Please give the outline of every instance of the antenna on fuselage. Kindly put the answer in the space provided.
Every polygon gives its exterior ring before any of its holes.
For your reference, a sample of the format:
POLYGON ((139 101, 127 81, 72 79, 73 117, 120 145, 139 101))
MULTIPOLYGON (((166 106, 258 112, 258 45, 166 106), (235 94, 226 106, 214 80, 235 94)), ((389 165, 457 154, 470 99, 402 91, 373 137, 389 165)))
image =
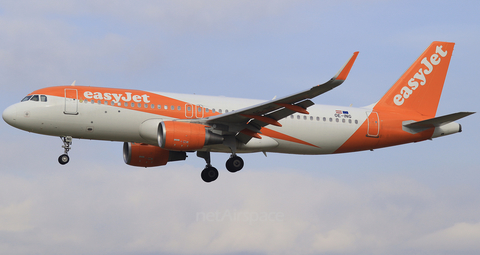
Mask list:
POLYGON ((74 80, 74 81, 71 85, 71 86, 75 86, 76 80, 74 80))

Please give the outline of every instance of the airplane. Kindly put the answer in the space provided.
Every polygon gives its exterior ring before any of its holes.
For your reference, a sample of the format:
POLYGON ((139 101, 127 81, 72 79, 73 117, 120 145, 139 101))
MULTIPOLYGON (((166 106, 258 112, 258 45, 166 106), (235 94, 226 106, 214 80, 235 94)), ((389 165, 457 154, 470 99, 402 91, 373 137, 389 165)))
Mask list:
POLYGON ((230 157, 226 162, 226 169, 233 173, 244 168, 244 160, 237 154, 259 152, 316 155, 362 151, 433 139, 463 131, 461 125, 454 122, 475 112, 461 112, 435 117, 435 116, 455 43, 435 41, 430 45, 379 101, 361 108, 313 104, 312 99, 329 91, 342 84, 347 77, 357 56, 357 51, 329 81, 301 92, 267 101, 249 99, 170 93, 161 93, 130 89, 122 89, 73 85, 42 88, 27 95, 21 101, 5 109, 2 115, 4 121, 12 126, 30 132, 62 138, 64 152, 57 160, 63 165, 68 163, 73 138, 123 142, 123 156, 126 164, 139 167, 163 166, 170 162, 185 160, 188 152, 196 152, 197 156, 205 160, 206 165, 200 175, 204 182, 212 182, 218 178, 219 172, 211 163, 210 152, 230 153, 230 157))

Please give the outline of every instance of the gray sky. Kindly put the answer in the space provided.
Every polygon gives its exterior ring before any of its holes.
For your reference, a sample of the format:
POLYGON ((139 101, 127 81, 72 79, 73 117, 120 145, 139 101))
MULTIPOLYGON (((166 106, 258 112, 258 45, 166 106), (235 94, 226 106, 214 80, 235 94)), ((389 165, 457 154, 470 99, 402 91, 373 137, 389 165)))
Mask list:
MULTIPOLYGON (((19 131, 0 121, 0 254, 355 254, 478 254, 480 250, 480 195, 479 118, 476 114, 459 121, 465 132, 436 140, 365 152, 338 155, 308 156, 273 154, 244 154, 245 169, 232 175, 223 168, 229 154, 215 154, 212 162, 221 172, 217 181, 206 185, 199 177, 205 162, 193 154, 184 162, 171 163, 163 167, 146 169, 130 167, 122 162, 122 143, 74 140, 70 163, 62 167, 56 159, 63 152, 60 139, 19 131)), ((315 99, 320 104, 364 106, 377 101, 432 41, 442 40, 456 43, 437 115, 442 115, 460 111, 478 111, 478 60, 480 56, 480 3, 473 1, 47 1, 0 1, 0 109, 4 109, 32 91, 43 87, 70 84, 141 89, 145 90, 265 99, 292 94, 328 80, 356 50, 361 52, 347 80, 342 86, 315 99)))

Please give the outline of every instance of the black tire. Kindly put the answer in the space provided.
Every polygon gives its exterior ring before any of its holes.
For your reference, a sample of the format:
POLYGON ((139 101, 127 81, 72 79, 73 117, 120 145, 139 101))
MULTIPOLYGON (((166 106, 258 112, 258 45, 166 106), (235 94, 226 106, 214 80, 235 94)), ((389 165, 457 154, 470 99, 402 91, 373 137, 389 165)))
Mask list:
POLYGON ((244 166, 244 162, 242 158, 237 156, 236 156, 229 158, 226 163, 226 166, 227 170, 233 173, 234 172, 240 171, 244 166))
POLYGON ((69 161, 69 156, 66 154, 61 154, 63 155, 59 156, 58 161, 61 165, 64 165, 68 163, 69 161))
POLYGON ((218 178, 219 174, 217 169, 213 167, 207 167, 201 172, 201 176, 202 180, 208 183, 214 181, 218 178))

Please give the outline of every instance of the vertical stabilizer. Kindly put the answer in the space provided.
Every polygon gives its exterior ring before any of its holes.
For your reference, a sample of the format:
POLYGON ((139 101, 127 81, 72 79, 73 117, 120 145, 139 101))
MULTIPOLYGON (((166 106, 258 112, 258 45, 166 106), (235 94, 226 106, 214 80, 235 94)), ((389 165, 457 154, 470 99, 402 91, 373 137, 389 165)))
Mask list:
POLYGON ((375 110, 388 110, 398 112, 416 112, 427 117, 434 117, 436 113, 450 61, 454 46, 454 43, 436 41, 432 43, 420 56, 390 89, 378 102, 375 106, 375 110))

